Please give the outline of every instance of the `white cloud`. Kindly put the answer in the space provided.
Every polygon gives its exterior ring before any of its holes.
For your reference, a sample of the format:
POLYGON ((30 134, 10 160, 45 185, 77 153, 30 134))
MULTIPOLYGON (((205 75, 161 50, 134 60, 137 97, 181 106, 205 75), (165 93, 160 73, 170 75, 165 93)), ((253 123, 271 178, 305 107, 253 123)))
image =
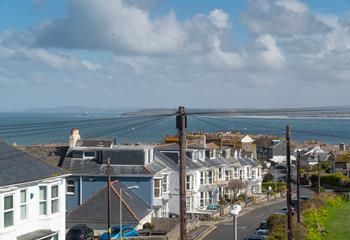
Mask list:
POLYGON ((121 0, 107 0, 103 1, 95 0, 70 0, 67 5, 68 11, 68 16, 62 19, 48 22, 39 26, 34 34, 36 37, 35 45, 41 47, 75 48, 95 50, 105 50, 112 51, 118 54, 161 55, 179 55, 208 52, 213 48, 211 38, 220 38, 224 36, 224 32, 230 28, 229 15, 222 10, 216 9, 210 12, 209 15, 198 15, 184 22, 178 20, 175 13, 173 12, 155 18, 151 18, 147 10, 123 3, 121 0), (206 37, 198 37, 206 34, 206 37))
POLYGON ((303 3, 297 0, 277 0, 276 3, 276 5, 284 8, 287 10, 290 10, 295 12, 296 13, 304 13, 308 12, 308 7, 303 3))
POLYGON ((267 34, 267 35, 260 36, 260 37, 256 39, 256 42, 262 46, 263 46, 264 50, 263 50, 257 55, 259 56, 262 63, 273 68, 279 69, 284 67, 286 63, 286 59, 285 58, 276 44, 275 40, 274 39, 271 35, 267 34))

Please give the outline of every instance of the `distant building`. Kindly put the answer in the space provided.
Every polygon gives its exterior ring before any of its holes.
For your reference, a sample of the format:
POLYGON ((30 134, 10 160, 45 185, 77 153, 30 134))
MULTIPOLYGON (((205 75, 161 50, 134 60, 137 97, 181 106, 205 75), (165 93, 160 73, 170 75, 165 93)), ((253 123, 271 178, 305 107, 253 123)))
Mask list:
POLYGON ((0 226, 0 239, 13 240, 41 239, 54 240, 65 240, 65 235, 66 204, 65 198, 66 192, 66 181, 67 173, 62 169, 51 165, 13 147, 1 141, 0 142, 0 213, 1 217, 0 226))

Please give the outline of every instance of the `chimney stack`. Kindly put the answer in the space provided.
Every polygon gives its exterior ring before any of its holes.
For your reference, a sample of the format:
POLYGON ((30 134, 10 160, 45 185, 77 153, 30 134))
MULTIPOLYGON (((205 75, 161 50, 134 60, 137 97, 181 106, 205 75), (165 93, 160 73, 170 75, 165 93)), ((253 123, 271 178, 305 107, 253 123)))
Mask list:
POLYGON ((71 133, 69 139, 69 148, 74 148, 76 145, 77 141, 81 139, 80 136, 79 131, 80 130, 76 128, 72 128, 71 131, 71 133))

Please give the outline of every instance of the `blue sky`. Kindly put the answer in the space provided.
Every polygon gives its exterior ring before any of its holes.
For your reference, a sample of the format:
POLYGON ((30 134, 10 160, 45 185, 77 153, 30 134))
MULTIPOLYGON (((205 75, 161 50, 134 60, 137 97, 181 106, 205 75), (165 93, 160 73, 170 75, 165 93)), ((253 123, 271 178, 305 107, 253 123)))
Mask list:
POLYGON ((69 0, 65 1, 47 0, 22 1, 18 0, 0 0, 0 112, 40 107, 57 107, 65 105, 84 105, 94 107, 173 107, 181 104, 193 107, 282 107, 339 105, 349 101, 350 77, 347 67, 350 61, 350 1, 344 0, 330 1, 308 0, 203 0, 199 1, 133 0, 69 0), (183 92, 183 99, 168 98, 179 91, 183 92), (5 102, 14 95, 18 96, 11 107, 5 102), (99 100, 89 98, 87 93, 99 94, 99 100), (337 93, 336 99, 331 93, 337 93))

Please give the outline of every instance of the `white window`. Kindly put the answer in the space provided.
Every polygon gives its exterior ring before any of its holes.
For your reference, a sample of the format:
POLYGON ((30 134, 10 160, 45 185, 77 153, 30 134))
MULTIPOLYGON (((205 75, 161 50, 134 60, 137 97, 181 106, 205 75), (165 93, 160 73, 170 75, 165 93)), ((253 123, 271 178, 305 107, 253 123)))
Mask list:
POLYGON ((164 177, 162 181, 162 191, 164 192, 168 192, 168 175, 164 175, 164 177))
POLYGON ((161 179, 154 179, 154 197, 162 197, 162 192, 161 179))
POLYGON ((47 187, 45 186, 40 186, 39 189, 39 215, 47 215, 47 187))
POLYGON ((4 197, 4 228, 9 227, 14 225, 14 210, 13 199, 13 195, 9 195, 4 197))
POLYGON ((216 157, 216 151, 214 150, 210 150, 210 159, 212 159, 216 157))
POLYGON ((67 188, 66 190, 67 194, 71 195, 75 194, 75 181, 73 180, 67 180, 66 188, 67 188))
POLYGON ((199 158, 200 160, 204 160, 205 158, 205 150, 200 150, 199 153, 199 158))
POLYGON ((245 179, 244 176, 244 170, 240 170, 240 177, 241 179, 245 179))
POLYGON ((234 168, 234 179, 238 179, 239 177, 239 169, 238 168, 234 168))
POLYGON ((218 178, 221 180, 225 179, 224 174, 224 168, 219 168, 219 174, 218 178))
POLYGON ((208 184, 212 184, 213 182, 213 171, 208 171, 208 173, 207 177, 208 181, 207 180, 208 184))
POLYGON ((193 189, 193 175, 187 175, 186 178, 186 190, 190 190, 189 191, 193 189))
POLYGON ((198 160, 198 151, 196 150, 195 149, 192 153, 192 160, 194 160, 194 161, 198 160))
POLYGON ((208 203, 209 205, 213 204, 213 196, 212 191, 209 191, 208 194, 208 203))
POLYGON ((193 210, 193 197, 186 197, 186 207, 187 211, 192 212, 193 210))
POLYGON ((255 180, 256 178, 256 170, 252 170, 252 179, 255 180))
POLYGON ((258 179, 260 176, 260 169, 258 168, 257 175, 258 179))
POLYGON ((200 184, 206 184, 206 172, 204 171, 202 172, 200 172, 200 184))
POLYGON ((89 159, 96 158, 96 152, 92 151, 84 151, 83 159, 84 158, 85 159, 89 159))
POLYGON ((51 213, 57 213, 59 210, 59 190, 58 185, 56 185, 51 187, 51 213))
POLYGON ((250 176, 250 168, 248 167, 246 167, 246 177, 249 178, 250 176))
POLYGON ((230 181, 231 179, 231 171, 230 170, 226 170, 225 173, 225 179, 226 181, 230 181))
POLYGON ((152 162, 153 160, 153 150, 151 149, 146 149, 145 155, 146 161, 145 160, 146 164, 147 164, 152 162))
POLYGON ((203 207, 205 206, 206 199, 205 196, 206 195, 205 192, 200 192, 200 206, 203 207))
POLYGON ((21 190, 20 193, 20 219, 23 220, 27 219, 27 190, 21 190))

